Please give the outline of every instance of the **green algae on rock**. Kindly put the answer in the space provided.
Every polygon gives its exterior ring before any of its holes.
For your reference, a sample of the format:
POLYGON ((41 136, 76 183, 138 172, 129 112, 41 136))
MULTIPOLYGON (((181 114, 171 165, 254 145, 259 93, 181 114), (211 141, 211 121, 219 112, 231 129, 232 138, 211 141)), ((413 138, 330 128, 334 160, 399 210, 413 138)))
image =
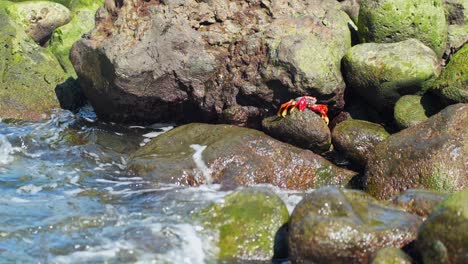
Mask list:
POLYGON ((375 146, 390 136, 390 134, 386 131, 384 127, 378 124, 362 120, 354 120, 352 119, 341 122, 333 129, 332 136, 332 140, 333 144, 338 150, 343 151, 348 158, 362 166, 365 166, 372 153, 375 146))
POLYGON ((374 148, 374 153, 367 165, 365 176, 368 192, 379 199, 387 199, 407 189, 413 188, 426 189, 443 192, 454 192, 468 187, 468 175, 466 170, 468 147, 468 104, 457 104, 448 107, 418 125, 410 127, 392 135, 374 148))
POLYGON ((396 102, 394 110, 394 118, 398 126, 403 129, 416 125, 426 120, 440 109, 441 105, 438 101, 431 97, 427 95, 423 96, 415 95, 404 95, 396 102))
POLYGON ((378 250, 377 252, 372 259, 373 260, 369 263, 372 264, 409 264, 413 263, 411 257, 410 257, 403 252, 400 248, 392 247, 388 247, 378 250))
POLYGON ((226 261, 239 259, 246 260, 270 260, 274 255, 275 236, 278 231, 289 220, 289 213, 283 201, 277 195, 272 192, 264 190, 252 188, 247 188, 235 192, 225 197, 221 203, 216 203, 198 213, 206 229, 217 231, 219 235, 218 243, 219 249, 218 257, 220 261, 226 261))
POLYGON ((419 41, 415 39, 409 39, 396 43, 368 43, 356 45, 349 49, 343 59, 343 65, 347 84, 351 87, 369 103, 379 110, 392 110, 395 103, 402 95, 420 92, 425 81, 439 74, 440 70, 439 61, 434 52, 419 41))
POLYGON ((412 38, 418 39, 427 46, 433 49, 439 58, 442 57, 446 47, 447 35, 447 25, 444 8, 441 0, 363 0, 360 7, 358 22, 359 34, 363 42, 397 42, 412 38))
POLYGON ((367 263, 376 251, 389 246, 402 247, 415 239, 421 220, 416 216, 386 205, 374 199, 364 192, 355 190, 339 189, 332 187, 324 187, 307 194, 294 210, 291 216, 289 224, 289 239, 290 259, 295 263, 367 263))
POLYGON ((457 193, 455 193, 437 207, 420 228, 416 244, 422 256, 424 263, 431 264, 468 263, 468 198, 468 189, 465 189, 457 193))
POLYGON ((260 131, 228 125, 213 125, 193 123, 178 127, 157 137, 134 153, 128 162, 128 167, 130 171, 157 183, 177 183, 185 185, 197 185, 211 182, 232 185, 250 185, 266 183, 288 189, 304 189, 320 187, 326 185, 345 185, 357 173, 336 166, 322 157, 308 150, 301 149, 279 141, 272 138, 260 131), (202 160, 197 159, 201 156, 202 160))
POLYGON ((0 53, 0 118, 7 118, 30 119, 36 120, 41 118, 44 111, 59 107, 58 101, 55 95, 54 87, 65 80, 66 75, 55 57, 45 49, 36 44, 15 22, 11 20, 4 9, 4 2, 0 7, 0 43, 1 48, 0 53))
POLYGON ((429 88, 430 91, 435 93, 441 97, 446 103, 468 103, 468 45, 464 45, 464 47, 454 54, 447 66, 442 72, 438 78, 434 81, 430 81, 426 84, 429 88))
POLYGON ((319 115, 308 109, 302 112, 295 111, 285 117, 272 116, 267 118, 262 121, 262 126, 265 132, 271 136, 285 142, 289 143, 298 147, 311 150, 316 153, 320 154, 330 150, 331 144, 331 134, 327 125, 319 115))

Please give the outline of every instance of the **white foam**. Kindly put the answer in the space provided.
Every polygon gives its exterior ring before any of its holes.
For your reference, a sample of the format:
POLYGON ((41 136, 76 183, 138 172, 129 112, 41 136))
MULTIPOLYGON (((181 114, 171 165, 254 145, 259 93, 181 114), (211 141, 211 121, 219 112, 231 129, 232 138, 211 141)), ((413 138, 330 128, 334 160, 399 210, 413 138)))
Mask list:
POLYGON ((35 194, 39 192, 43 189, 41 186, 37 186, 33 184, 29 184, 21 187, 17 189, 17 193, 24 193, 35 194))
POLYGON ((203 160, 202 156, 202 152, 206 149, 207 146, 204 146, 196 144, 193 144, 189 146, 196 151, 195 152, 192 156, 195 163, 197 167, 201 172, 207 184, 211 184, 213 180, 212 179, 211 175, 212 173, 211 169, 209 169, 203 160))
POLYGON ((0 166, 3 165, 5 165, 13 161, 14 159, 12 155, 11 157, 11 154, 13 151, 14 150, 12 146, 8 140, 5 136, 0 134, 0 166))
POLYGON ((142 135, 143 137, 150 138, 154 138, 164 133, 169 131, 175 127, 171 126, 167 126, 169 127, 164 127, 158 128, 162 131, 155 131, 142 135))

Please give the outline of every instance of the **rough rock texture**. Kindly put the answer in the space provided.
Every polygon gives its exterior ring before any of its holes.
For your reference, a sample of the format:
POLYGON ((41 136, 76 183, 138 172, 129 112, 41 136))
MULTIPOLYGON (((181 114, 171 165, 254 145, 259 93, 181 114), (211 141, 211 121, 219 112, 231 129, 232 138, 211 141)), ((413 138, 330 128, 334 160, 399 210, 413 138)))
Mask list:
POLYGON ((275 236, 278 231, 289 219, 289 213, 283 201, 277 195, 272 192, 253 188, 247 188, 233 193, 225 197, 221 203, 214 204, 209 207, 202 210, 198 215, 202 217, 205 228, 211 230, 217 230, 219 234, 218 247, 219 245, 219 251, 218 255, 219 261, 240 260, 271 260, 274 255, 275 236))
POLYGON ((402 129, 410 127, 418 124, 428 119, 429 117, 438 112, 441 107, 439 102, 430 96, 408 95, 403 96, 396 102, 394 110, 394 117, 397 124, 402 129))
POLYGON ((361 4, 358 23, 359 34, 363 42, 397 42, 412 38, 418 39, 426 45, 434 50, 439 57, 441 57, 446 47, 447 33, 447 25, 444 8, 441 0, 363 0, 361 4))
POLYGON ((331 144, 331 134, 327 125, 319 115, 308 109, 304 111, 295 111, 285 117, 272 116, 267 118, 262 121, 262 126, 265 132, 271 136, 284 142, 286 142, 301 148, 309 149, 316 153, 322 153, 330 150, 331 144))
POLYGON ((100 118, 119 122, 192 121, 222 121, 242 125, 256 123, 279 103, 304 94, 314 95, 334 109, 343 108, 343 93, 345 86, 340 70, 340 59, 352 43, 348 26, 349 18, 342 10, 338 2, 329 0, 261 1, 242 0, 232 1, 223 0, 203 1, 154 1, 128 0, 121 6, 99 10, 96 30, 73 46, 71 58, 86 94, 100 118))
POLYGON ((468 103, 468 45, 466 45, 460 50, 454 54, 447 66, 436 80, 432 82, 428 82, 429 89, 437 94, 447 103, 468 103))
POLYGON ((411 257, 410 257, 404 253, 401 249, 394 247, 389 247, 381 249, 375 254, 375 255, 370 263, 371 264, 409 264, 413 263, 411 257))
POLYGON ((422 255, 424 263, 431 264, 464 263, 468 263, 468 231, 468 199, 468 188, 455 194, 438 206, 421 227, 419 231, 416 243, 417 247, 422 255))
POLYGON ((0 42, 0 118, 35 119, 40 119, 44 111, 60 106, 55 96, 54 87, 65 79, 66 75, 60 66, 56 58, 45 49, 39 46, 25 33, 23 29, 10 19, 4 9, 4 3, 0 3, 0 42))
POLYGON ((296 207, 291 217, 289 227, 289 239, 290 259, 295 263, 368 263, 372 255, 379 249, 390 246, 401 247, 415 239, 421 220, 415 216, 382 204, 363 192, 354 190, 339 189, 330 187, 325 187, 308 194, 304 198, 296 207))
POLYGON ((24 28, 27 34, 39 44, 44 44, 49 38, 54 29, 69 22, 71 18, 70 10, 61 4, 47 1, 36 1, 32 2, 22 2, 9 5, 6 10, 10 17, 14 19, 18 24, 24 28))
POLYGON ((368 164, 366 171, 366 179, 368 192, 380 199, 386 199, 404 190, 411 188, 429 189, 444 192, 453 192, 468 187, 468 172, 467 168, 468 160, 468 115, 468 104, 457 104, 448 107, 424 122, 392 135, 374 148, 374 154, 368 164))
POLYGON ((415 39, 410 39, 396 43, 367 43, 354 46, 347 52, 343 60, 343 66, 345 73, 347 84, 366 100, 375 107, 380 110, 386 110, 393 111, 393 107, 399 97, 403 95, 420 91, 424 81, 440 73, 439 62, 434 52, 419 41, 415 39))
POLYGON ((355 23, 357 23, 359 14, 360 4, 363 1, 361 0, 338 0, 342 6, 344 11, 347 13, 354 22, 355 23))
POLYGON ((449 196, 449 195, 445 193, 441 193, 427 190, 414 189, 410 189, 392 199, 393 203, 398 206, 404 209, 408 212, 418 215, 424 219, 427 218, 435 207, 449 196))
POLYGON ((273 139, 257 130, 225 125, 189 124, 177 128, 157 137, 132 155, 128 163, 129 169, 138 175, 158 183, 174 183, 194 185, 206 183, 221 183, 227 186, 232 185, 250 185, 262 183, 269 183, 283 188, 294 189, 302 189, 313 188, 331 184, 338 185, 346 184, 356 173, 337 167, 320 156, 315 154, 308 150, 300 149, 273 139))
POLYGON ((381 125, 362 120, 352 120, 346 120, 340 123, 333 129, 332 136, 332 141, 335 148, 345 153, 347 157, 361 166, 365 166, 368 160, 371 156, 374 148, 377 144, 383 141, 391 135, 381 125))

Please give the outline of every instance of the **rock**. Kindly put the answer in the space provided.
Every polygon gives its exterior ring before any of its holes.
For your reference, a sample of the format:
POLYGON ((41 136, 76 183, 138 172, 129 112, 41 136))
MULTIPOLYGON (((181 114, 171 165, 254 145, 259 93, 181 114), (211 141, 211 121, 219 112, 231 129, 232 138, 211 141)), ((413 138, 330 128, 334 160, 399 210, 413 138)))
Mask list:
POLYGON ((413 263, 412 259, 407 255, 400 249, 395 247, 389 247, 378 250, 377 252, 370 263, 371 264, 409 264, 413 263))
POLYGON ((357 24, 359 13, 359 11, 361 0, 339 0, 340 4, 342 5, 343 9, 356 24, 357 24))
POLYGON ((363 120, 352 120, 347 120, 340 123, 334 128, 332 135, 332 141, 335 148, 345 153, 345 155, 353 161, 364 167, 371 156, 374 148, 377 144, 383 141, 390 136, 383 126, 363 120))
POLYGON ((345 77, 348 85, 354 89, 354 91, 360 95, 377 109, 382 110, 393 111, 393 107, 396 102, 402 95, 419 92, 422 88, 423 82, 434 76, 439 75, 439 62, 434 52, 419 41, 414 39, 410 39, 396 43, 372 43, 360 44, 352 47, 346 54, 343 60, 343 65, 345 72, 345 77))
POLYGON ((380 249, 387 247, 402 247, 415 239, 421 220, 415 216, 385 205, 377 201, 362 191, 339 189, 331 187, 325 187, 308 194, 304 198, 296 207, 290 219, 289 230, 290 259, 294 263, 368 263, 372 255, 380 249))
POLYGON ((443 0, 443 5, 445 9, 446 19, 449 25, 464 25, 467 21, 468 23, 468 2, 465 0, 443 0))
POLYGON ((394 117, 397 124, 402 129, 410 127, 418 124, 426 120, 431 116, 436 113, 442 108, 439 102, 430 96, 408 95, 403 96, 396 102, 394 110, 394 117))
POLYGON ((10 17, 16 21, 19 25, 23 27, 28 35, 36 42, 43 45, 49 38, 54 29, 66 24, 70 21, 71 17, 70 11, 64 6, 57 3, 46 1, 32 1, 30 2, 24 2, 14 3, 7 6, 6 10, 10 17))
POLYGON ((379 43, 386 42, 397 42, 412 38, 417 39, 435 51, 438 57, 441 57, 446 47, 447 33, 447 25, 444 8, 441 0, 363 0, 360 7, 360 11, 358 21, 359 34, 363 42, 375 42, 379 43))
POLYGON ((432 264, 433 263, 468 263, 468 231, 468 204, 468 189, 465 189, 455 194, 438 206, 420 228, 417 240, 416 245, 422 255, 424 263, 432 264))
POLYGON ((82 1, 72 1, 68 4, 71 9, 71 21, 67 24, 56 29, 52 34, 48 48, 57 58, 64 69, 71 77, 76 78, 77 76, 69 58, 70 56, 70 50, 74 42, 78 40, 86 33, 95 27, 95 15, 98 8, 102 6, 103 0, 87 1, 80 0, 82 1))
POLYGON ((414 189, 409 189, 392 199, 392 202, 396 205, 402 208, 406 211, 419 216, 425 219, 427 218, 435 207, 449 196, 449 195, 445 193, 441 193, 428 190, 414 189))
POLYGON ((35 43, 24 31, 21 27, 11 20, 4 9, 6 2, 2 2, 0 6, 0 43, 0 82, 0 118, 30 119, 35 120, 40 119, 45 111, 59 106, 54 90, 55 86, 65 80, 66 76, 55 57, 46 50, 35 43))
POLYGON ((450 56, 460 49, 467 43, 468 43, 468 34, 465 32, 468 32, 468 23, 465 25, 449 25, 448 30, 448 40, 447 49, 444 55, 449 58, 450 56))
POLYGON ((466 170, 468 147, 468 136, 466 132, 468 127, 468 104, 456 104, 448 107, 421 123, 392 135, 374 148, 374 154, 368 163, 365 176, 368 192, 379 199, 386 199, 410 188, 426 189, 443 192, 453 192, 468 187, 468 175, 466 170))
POLYGON ((289 189, 305 189, 318 187, 331 184, 336 185, 346 184, 356 173, 338 167, 321 157, 308 150, 300 149, 273 139, 261 132, 256 130, 226 125, 189 124, 181 126, 155 138, 145 146, 132 155, 128 163, 128 167, 133 173, 157 183, 171 183, 195 185, 206 183, 221 183, 227 186, 232 185, 250 185, 266 183, 289 189))
POLYGON ((330 150, 331 144, 331 134, 327 125, 319 115, 308 109, 302 112, 295 111, 285 117, 272 116, 267 118, 262 121, 262 127, 267 134, 275 138, 301 148, 313 150, 312 151, 319 154, 330 150))
POLYGON ((209 207, 204 209, 199 214, 203 220, 203 223, 206 229, 215 230, 219 233, 219 250, 218 257, 220 261, 239 260, 271 260, 274 254, 275 235, 278 231, 289 219, 289 213, 283 201, 276 195, 272 192, 254 188, 248 188, 238 191, 236 191, 229 195, 220 203, 214 204, 209 207))
POLYGON ((289 1, 213 0, 208 5, 206 1, 146 1, 128 0, 120 7, 99 10, 96 28, 85 38, 78 41, 72 49, 71 58, 85 92, 100 119, 118 122, 189 122, 193 121, 214 122, 222 121, 235 124, 252 125, 251 120, 260 120, 274 110, 278 104, 298 95, 313 94, 323 103, 327 103, 332 110, 342 108, 344 104, 343 95, 345 86, 340 70, 340 59, 352 43, 348 26, 349 18, 335 1, 315 0, 311 3, 297 0, 289 1))
POLYGON ((445 69, 444 69, 439 77, 434 81, 429 81, 426 85, 429 87, 430 91, 435 93, 443 99, 447 103, 468 103, 468 45, 465 45, 462 49, 455 53, 445 69))

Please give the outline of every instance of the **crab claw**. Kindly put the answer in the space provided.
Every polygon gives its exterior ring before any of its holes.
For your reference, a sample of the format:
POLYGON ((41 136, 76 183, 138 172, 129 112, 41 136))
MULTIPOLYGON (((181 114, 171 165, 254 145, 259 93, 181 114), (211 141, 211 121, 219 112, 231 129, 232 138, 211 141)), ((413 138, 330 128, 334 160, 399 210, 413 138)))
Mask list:
POLYGON ((321 104, 311 104, 313 105, 308 105, 308 108, 315 112, 320 114, 322 118, 326 123, 328 126, 329 122, 329 119, 327 115, 328 109, 327 105, 321 104))

